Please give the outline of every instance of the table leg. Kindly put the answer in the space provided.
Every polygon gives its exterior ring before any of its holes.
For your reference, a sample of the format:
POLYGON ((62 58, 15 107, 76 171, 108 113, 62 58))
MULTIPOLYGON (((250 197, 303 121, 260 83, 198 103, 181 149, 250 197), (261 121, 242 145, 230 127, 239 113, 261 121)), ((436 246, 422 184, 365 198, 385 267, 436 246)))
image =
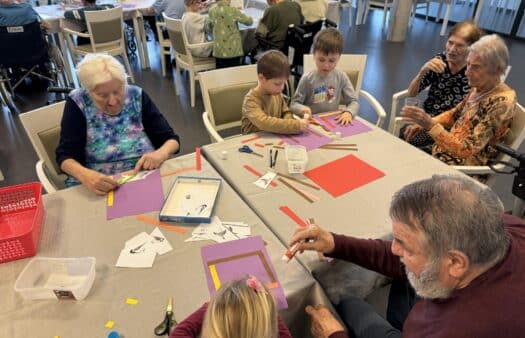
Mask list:
POLYGON ((405 40, 409 21, 412 4, 412 0, 394 0, 391 11, 390 22, 388 30, 387 40, 391 41, 400 42, 405 40))
POLYGON ((444 36, 447 28, 449 17, 452 5, 451 1, 450 3, 447 4, 446 10, 442 26, 440 34, 440 36, 444 36))

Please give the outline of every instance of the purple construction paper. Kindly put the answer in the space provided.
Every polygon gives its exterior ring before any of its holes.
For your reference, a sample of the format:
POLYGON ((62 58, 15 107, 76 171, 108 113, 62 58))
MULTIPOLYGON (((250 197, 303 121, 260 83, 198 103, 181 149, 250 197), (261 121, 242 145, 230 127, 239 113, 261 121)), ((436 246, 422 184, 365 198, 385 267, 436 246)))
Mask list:
POLYGON ((306 131, 301 134, 295 135, 282 135, 281 139, 286 143, 290 145, 303 145, 306 149, 308 151, 315 149, 332 142, 332 139, 325 135, 321 132, 317 131, 316 130, 317 134, 315 134, 310 131, 306 131), (294 139, 298 141, 299 142, 295 142, 294 139))
POLYGON ((125 3, 121 4, 122 8, 125 9, 131 9, 136 7, 136 4, 126 4, 125 3))
POLYGON ((260 236, 255 236, 242 239, 201 247, 201 253, 209 291, 212 296, 216 293, 215 287, 212 279, 209 267, 209 262, 227 258, 239 255, 250 254, 242 257, 234 258, 220 262, 214 264, 220 281, 221 285, 228 281, 244 277, 249 274, 257 277, 259 281, 264 284, 271 283, 271 278, 263 264, 260 254, 264 256, 267 263, 279 287, 270 289, 277 303, 278 309, 286 309, 288 306, 282 287, 266 249, 263 241, 260 236))
MULTIPOLYGON (((160 210, 163 204, 164 198, 164 194, 160 174, 160 170, 156 170, 144 179, 126 183, 122 185, 114 191, 113 206, 107 206, 107 220, 111 219, 150 212, 160 210)), ((117 174, 115 178, 118 179, 117 174)))
POLYGON ((373 130, 358 119, 353 119, 353 125, 342 126, 338 124, 335 120, 338 115, 334 115, 330 116, 323 117, 330 121, 335 128, 332 127, 318 117, 315 118, 333 132, 341 132, 341 136, 344 137, 355 135, 373 130))

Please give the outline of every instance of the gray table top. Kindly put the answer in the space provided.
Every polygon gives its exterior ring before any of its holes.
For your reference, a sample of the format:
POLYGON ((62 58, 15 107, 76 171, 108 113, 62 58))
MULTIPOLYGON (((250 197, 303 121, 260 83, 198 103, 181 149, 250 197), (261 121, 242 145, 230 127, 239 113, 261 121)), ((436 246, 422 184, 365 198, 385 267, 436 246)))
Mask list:
MULTIPOLYGON (((174 250, 156 258, 152 269, 118 268, 114 266, 125 241, 143 231, 150 233, 155 226, 137 220, 132 216, 106 221, 106 198, 95 196, 83 187, 76 187, 43 196, 46 213, 37 255, 45 257, 75 257, 96 256, 96 277, 91 291, 83 301, 57 300, 25 300, 14 291, 15 280, 30 259, 26 259, 0 264, 0 337, 104 337, 114 329, 127 338, 138 337, 154 337, 153 328, 162 320, 168 297, 173 296, 175 317, 179 322, 210 298, 201 261, 200 246, 213 244, 209 241, 184 243, 185 238, 190 237, 193 226, 188 224, 176 224, 189 229, 188 233, 184 235, 160 228, 172 246, 174 250), (124 303, 127 297, 138 299, 140 303, 132 307, 124 303), (105 323, 110 320, 115 322, 113 329, 104 328, 105 323)), ((244 221, 252 226, 252 234, 261 236, 268 243, 267 248, 287 297, 289 308, 280 312, 296 337, 306 337, 310 335, 304 308, 308 304, 323 303, 328 304, 325 294, 304 267, 296 261, 285 264, 280 260, 285 248, 258 217, 239 197, 227 183, 223 182, 214 214, 225 220, 244 221)), ((161 169, 162 173, 194 165, 194 155, 188 155, 166 162, 161 169)), ((184 174, 205 177, 219 177, 218 173, 204 159, 202 172, 190 171, 184 174)), ((165 195, 176 176, 168 176, 163 179, 165 195)), ((147 215, 156 218, 158 211, 147 215)))

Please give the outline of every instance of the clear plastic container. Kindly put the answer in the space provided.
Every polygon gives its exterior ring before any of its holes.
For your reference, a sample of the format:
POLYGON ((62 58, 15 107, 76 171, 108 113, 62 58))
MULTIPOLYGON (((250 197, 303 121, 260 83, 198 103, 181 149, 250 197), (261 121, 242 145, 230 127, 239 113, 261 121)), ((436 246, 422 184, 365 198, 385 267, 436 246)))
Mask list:
POLYGON ((307 164, 308 158, 307 152, 305 147, 301 145, 287 145, 285 148, 285 154, 288 165, 288 172, 292 174, 299 173, 304 173, 307 164))
POLYGON ((15 291, 19 292, 25 299, 72 299, 81 300, 85 298, 89 292, 94 281, 96 260, 94 257, 66 258, 56 258, 34 257, 27 265, 18 277, 15 283, 15 291))

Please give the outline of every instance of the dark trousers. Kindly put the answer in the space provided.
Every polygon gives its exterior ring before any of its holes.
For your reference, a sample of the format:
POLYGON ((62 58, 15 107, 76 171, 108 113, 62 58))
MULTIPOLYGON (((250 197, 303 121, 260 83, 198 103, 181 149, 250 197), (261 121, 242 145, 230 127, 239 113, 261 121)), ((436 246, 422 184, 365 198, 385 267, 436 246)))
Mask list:
POLYGON ((407 281, 394 281, 391 287, 389 297, 387 312, 387 321, 383 318, 375 311, 373 307, 364 300, 355 297, 351 297, 343 299, 336 308, 349 330, 352 330, 356 338, 402 338, 402 327, 405 320, 412 307, 418 299, 413 290, 407 281))
POLYGON ((242 63, 242 58, 240 57, 235 57, 233 58, 216 58, 216 68, 218 69, 230 67, 240 66, 242 63))

